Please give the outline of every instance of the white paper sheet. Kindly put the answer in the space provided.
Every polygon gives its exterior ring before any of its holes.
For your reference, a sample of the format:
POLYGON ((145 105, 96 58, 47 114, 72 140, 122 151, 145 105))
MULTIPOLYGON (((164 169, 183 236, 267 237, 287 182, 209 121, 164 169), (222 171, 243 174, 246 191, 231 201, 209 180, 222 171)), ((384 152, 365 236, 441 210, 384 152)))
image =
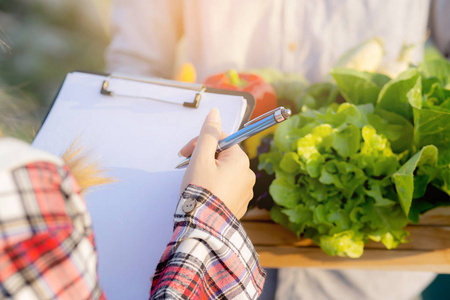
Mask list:
MULTIPOLYGON (((219 109, 222 119, 222 131, 229 133, 235 132, 239 127, 246 108, 246 100, 239 96, 204 93, 199 107, 195 109, 149 100, 115 96, 113 97, 100 95, 100 88, 105 77, 81 72, 75 72, 67 75, 59 94, 47 118, 33 143, 34 147, 59 155, 78 137, 81 143, 102 166, 110 171, 109 175, 117 179, 116 183, 97 188, 86 196, 87 205, 92 218, 98 250, 100 283, 109 299, 147 299, 151 284, 150 279, 163 252, 172 235, 173 223, 173 213, 178 199, 180 183, 185 170, 173 169, 182 160, 176 155, 183 145, 198 134, 204 119, 211 108, 215 107, 219 109)), ((159 91, 160 95, 178 98, 176 89, 163 89, 167 92, 159 91)), ((154 89, 158 90, 158 86, 150 86, 148 92, 155 94, 154 89)), ((186 91, 180 90, 179 99, 186 97, 186 91)), ((120 82, 122 92, 126 90, 126 82, 120 82)))

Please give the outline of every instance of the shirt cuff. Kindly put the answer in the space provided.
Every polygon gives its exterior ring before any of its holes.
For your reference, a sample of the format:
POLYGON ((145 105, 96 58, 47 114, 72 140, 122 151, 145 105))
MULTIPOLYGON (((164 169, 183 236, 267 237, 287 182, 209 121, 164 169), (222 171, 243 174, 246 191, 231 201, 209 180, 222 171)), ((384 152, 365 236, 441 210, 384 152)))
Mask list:
POLYGON ((239 220, 233 214, 219 198, 206 189, 196 185, 190 184, 183 192, 177 206, 174 218, 174 227, 179 229, 184 227, 184 230, 193 230, 197 229, 206 232, 220 240, 236 253, 249 271, 253 273, 253 277, 257 286, 262 286, 265 277, 265 273, 259 264, 258 256, 248 236, 239 220))
POLYGON ((190 184, 182 194, 176 209, 174 219, 175 227, 188 225, 187 227, 200 229, 205 231, 224 242, 233 244, 236 246, 243 241, 246 245, 248 240, 249 246, 253 247, 239 220, 233 214, 222 201, 208 190, 196 185, 190 184))

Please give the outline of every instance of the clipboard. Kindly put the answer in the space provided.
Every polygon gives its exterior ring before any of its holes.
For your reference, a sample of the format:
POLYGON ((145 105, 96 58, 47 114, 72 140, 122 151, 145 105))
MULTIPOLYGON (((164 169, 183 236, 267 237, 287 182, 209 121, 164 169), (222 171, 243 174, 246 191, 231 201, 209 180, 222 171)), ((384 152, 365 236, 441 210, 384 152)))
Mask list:
POLYGON ((151 285, 151 279, 161 255, 172 236, 174 211, 179 198, 179 187, 185 170, 176 170, 175 166, 182 160, 177 154, 181 147, 198 134, 205 118, 211 108, 216 107, 221 112, 222 130, 230 134, 242 127, 249 119, 256 102, 250 93, 217 89, 152 78, 142 78, 75 71, 67 75, 46 117, 31 146, 60 156, 75 139, 79 139, 92 158, 99 162, 117 182, 91 190, 85 198, 92 220, 98 254, 98 268, 100 284, 108 299, 136 299, 148 298, 151 285), (196 102, 196 106, 184 104, 196 102))

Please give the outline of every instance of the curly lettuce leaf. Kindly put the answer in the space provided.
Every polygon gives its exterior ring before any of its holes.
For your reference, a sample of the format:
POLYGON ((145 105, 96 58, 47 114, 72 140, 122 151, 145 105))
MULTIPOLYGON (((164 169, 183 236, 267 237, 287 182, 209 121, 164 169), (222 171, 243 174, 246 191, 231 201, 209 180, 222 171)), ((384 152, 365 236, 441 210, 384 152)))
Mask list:
POLYGON ((392 150, 396 153, 400 153, 406 151, 411 151, 413 144, 413 136, 414 128, 412 123, 400 115, 389 111, 378 108, 375 109, 375 114, 369 115, 369 124, 375 128, 377 132, 385 136, 389 141, 391 145, 392 150))
POLYGON ((326 253, 330 255, 346 256, 352 258, 359 258, 363 254, 364 246, 364 242, 361 234, 360 236, 356 235, 354 231, 346 231, 338 233, 331 236, 326 235, 320 236, 319 240, 319 244, 322 250, 326 253))
POLYGON ((425 100, 423 103, 424 107, 428 107, 427 108, 435 106, 439 107, 443 107, 445 109, 450 109, 450 107, 448 104, 450 100, 450 89, 446 89, 442 87, 439 83, 435 82, 430 86, 429 90, 425 95, 425 100))
MULTIPOLYGON (((268 189, 277 206, 273 213, 279 222, 292 229, 299 235, 312 238, 328 254, 355 257, 361 256, 363 250, 364 242, 370 239, 378 239, 388 247, 393 247, 404 240, 401 238, 408 234, 396 225, 407 219, 400 206, 391 177, 399 168, 401 156, 392 151, 389 140, 372 126, 370 122, 376 123, 385 131, 389 131, 390 125, 376 113, 372 104, 356 105, 345 103, 338 106, 331 106, 326 109, 301 113, 296 121, 280 131, 282 139, 274 140, 269 153, 261 155, 262 165, 277 161, 278 165, 273 167, 277 177, 268 189), (392 210, 401 212, 401 221, 391 220, 386 221, 383 213, 388 212, 392 215, 392 210), (275 153, 280 153, 275 160, 275 153)), ((408 123, 403 118, 389 117, 401 124, 408 123)), ((390 134, 397 137, 402 134, 390 134)))
POLYGON ((283 153, 277 150, 275 146, 273 140, 271 143, 271 151, 264 153, 260 154, 259 157, 258 169, 260 170, 264 170, 267 174, 271 175, 275 173, 276 171, 280 169, 279 165, 283 157, 283 153))
POLYGON ((391 249, 395 248, 402 243, 405 243, 408 232, 404 228, 407 224, 408 220, 399 206, 389 207, 384 207, 376 206, 373 201, 368 201, 361 206, 365 213, 361 218, 361 222, 365 223, 371 230, 368 235, 368 238, 374 241, 383 243, 387 249, 391 249))
POLYGON ((281 207, 275 204, 270 210, 270 215, 273 221, 287 228, 295 233, 296 233, 298 237, 300 235, 298 234, 304 230, 304 226, 293 222, 290 222, 289 219, 288 215, 283 212, 281 207))
POLYGON ((391 176, 399 167, 399 157, 394 153, 390 147, 390 144, 386 138, 378 134, 374 128, 370 126, 364 126, 361 131, 363 142, 359 153, 351 158, 355 165, 364 170, 365 174, 369 177, 391 176))
POLYGON ((336 107, 331 107, 322 113, 317 113, 315 116, 317 123, 324 124, 329 124, 336 128, 346 124, 352 124, 360 128, 361 128, 367 124, 369 116, 374 112, 374 107, 372 104, 356 105, 358 106, 348 103, 343 103, 336 107))
MULTIPOLYGON (((436 165, 438 155, 438 151, 436 147, 432 145, 429 145, 424 147, 407 161, 398 171, 394 173, 392 177, 395 184, 396 189, 399 199, 400 204, 406 216, 408 216, 413 198, 414 188, 414 171, 421 165, 429 165, 433 167, 436 165)), ((429 183, 426 181, 425 186, 429 183)))
POLYGON ((435 145, 439 151, 438 164, 443 166, 450 164, 450 91, 442 87, 440 83, 435 82, 431 86, 427 94, 415 97, 411 97, 410 103, 413 108, 414 120, 414 144, 419 149, 427 145, 435 145))
POLYGON ((302 93, 308 86, 308 82, 306 78, 300 74, 291 72, 283 72, 273 68, 262 68, 264 69, 250 70, 251 73, 257 74, 263 78, 267 82, 272 85, 274 89, 278 99, 282 99, 294 102, 302 93))
POLYGON ((360 139, 361 141, 360 129, 356 125, 351 124, 342 126, 335 131, 334 137, 332 142, 332 146, 337 152, 340 156, 345 157, 350 157, 356 154, 360 147, 360 139))
POLYGON ((339 100, 341 96, 340 95, 339 90, 335 84, 327 82, 314 84, 307 88, 303 94, 296 98, 296 102, 298 110, 302 110, 305 106, 312 109, 317 109, 335 102, 339 100))
POLYGON ((279 124, 276 131, 274 135, 274 141, 278 149, 285 152, 293 150, 294 145, 293 145, 300 135, 298 129, 300 125, 301 119, 306 118, 299 115, 294 115, 287 120, 279 124))
POLYGON ((293 208, 297 206, 301 200, 302 192, 298 187, 294 180, 290 177, 286 176, 281 176, 274 179, 269 188, 269 192, 273 199, 275 203, 283 207, 288 208, 293 208))
POLYGON ((426 61, 420 64, 419 68, 421 72, 425 77, 430 78, 436 78, 441 82, 443 86, 447 86, 450 82, 450 62, 443 57, 435 59, 426 61))
POLYGON ((300 236, 311 237, 327 254, 354 257, 360 257, 365 243, 370 240, 381 242, 390 250, 407 241, 408 232, 404 229, 409 219, 417 223, 420 213, 440 205, 450 205, 450 64, 443 59, 427 61, 417 68, 413 66, 392 80, 384 75, 337 68, 331 71, 337 85, 331 83, 319 84, 304 92, 298 100, 304 101, 301 113, 277 132, 269 154, 262 156, 261 166, 276 173, 276 179, 270 189, 270 194, 277 199, 274 212, 277 220, 300 236), (437 195, 436 191, 448 197, 441 201, 429 201, 430 195, 437 195), (347 103, 337 104, 339 94, 344 97, 347 103), (319 108, 321 102, 330 104, 319 108))
POLYGON ((415 87, 416 85, 421 83, 421 79, 419 73, 417 69, 412 68, 407 70, 402 73, 396 78, 387 83, 383 88, 379 94, 377 102, 377 108, 391 111, 396 113, 404 117, 408 120, 412 120, 413 116, 412 109, 407 95, 409 91, 415 87))
POLYGON ((391 79, 388 76, 377 73, 372 73, 343 68, 336 68, 331 70, 331 74, 335 80, 340 91, 346 101, 356 105, 370 103, 375 104, 382 87, 391 79))

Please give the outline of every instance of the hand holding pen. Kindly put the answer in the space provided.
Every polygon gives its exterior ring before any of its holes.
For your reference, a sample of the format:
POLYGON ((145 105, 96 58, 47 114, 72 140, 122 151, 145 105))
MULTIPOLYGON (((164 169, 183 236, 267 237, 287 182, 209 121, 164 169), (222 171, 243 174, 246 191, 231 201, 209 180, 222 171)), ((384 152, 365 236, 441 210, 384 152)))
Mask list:
MULTIPOLYGON (((239 143, 248 138, 268 128, 288 119, 291 115, 291 111, 283 107, 279 107, 262 115, 256 118, 245 124, 243 128, 235 133, 225 138, 220 140, 217 146, 216 151, 217 154, 225 150, 234 145, 239 143)), ((189 164, 190 158, 188 158, 176 166, 176 168, 181 168, 185 167, 189 164)))
POLYGON ((253 198, 253 186, 255 182, 255 175, 250 168, 248 156, 244 152, 237 144, 216 155, 216 149, 220 138, 225 136, 221 130, 221 122, 219 113, 217 109, 212 109, 206 118, 201 130, 198 140, 191 140, 180 152, 186 156, 190 155, 193 150, 189 165, 183 178, 180 192, 184 191, 188 184, 194 184, 202 187, 208 190, 220 199, 227 207, 238 219, 242 217, 246 211, 248 203, 253 198))
MULTIPOLYGON (((194 139, 181 149, 180 153, 185 156, 191 156, 188 162, 190 162, 182 181, 181 191, 182 193, 188 184, 195 184, 204 187, 220 198, 231 211, 238 219, 244 215, 247 208, 248 202, 253 198, 253 186, 255 182, 255 175, 251 169, 248 157, 245 153, 237 144, 241 141, 261 131, 287 119, 291 115, 291 111, 282 107, 261 116, 247 123, 245 127, 237 132, 225 138, 221 130, 220 116, 218 111, 214 109, 209 113, 204 123, 198 140, 194 139)), ((187 166, 186 162, 183 166, 187 166)))

